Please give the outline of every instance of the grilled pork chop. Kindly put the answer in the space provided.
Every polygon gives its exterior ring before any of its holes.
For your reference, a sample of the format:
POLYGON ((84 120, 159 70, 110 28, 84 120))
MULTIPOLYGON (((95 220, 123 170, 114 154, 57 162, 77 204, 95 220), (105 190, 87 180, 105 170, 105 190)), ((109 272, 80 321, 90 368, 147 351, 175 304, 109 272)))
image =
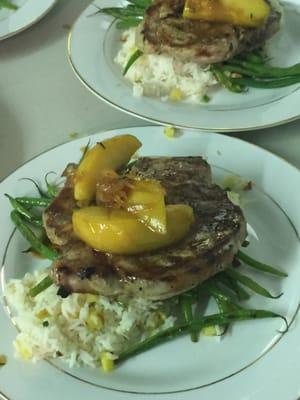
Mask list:
POLYGON ((226 61, 236 55, 246 52, 250 52, 263 46, 266 40, 279 30, 280 14, 274 10, 272 10, 264 25, 259 28, 248 28, 236 26, 225 23, 219 23, 207 22, 199 20, 193 20, 182 17, 184 5, 184 0, 156 0, 146 11, 145 16, 143 21, 137 30, 136 41, 138 47, 146 54, 164 54, 173 56, 175 59, 186 62, 196 62, 204 65, 226 61))
POLYGON ((72 229, 72 213, 76 205, 73 194, 73 167, 68 169, 68 177, 65 185, 58 196, 46 210, 43 217, 46 231, 51 242, 58 248, 62 256, 52 264, 52 274, 57 285, 63 288, 64 293, 83 292, 100 293, 104 295, 135 294, 154 300, 167 298, 192 288, 230 265, 235 254, 246 236, 246 223, 241 209, 230 202, 225 191, 211 182, 211 173, 209 165, 200 157, 150 158, 145 157, 140 159, 133 165, 122 172, 137 178, 158 179, 166 190, 166 204, 186 203, 194 209, 195 222, 189 234, 179 243, 164 249, 137 255, 121 255, 102 253, 91 249, 75 236, 72 229))

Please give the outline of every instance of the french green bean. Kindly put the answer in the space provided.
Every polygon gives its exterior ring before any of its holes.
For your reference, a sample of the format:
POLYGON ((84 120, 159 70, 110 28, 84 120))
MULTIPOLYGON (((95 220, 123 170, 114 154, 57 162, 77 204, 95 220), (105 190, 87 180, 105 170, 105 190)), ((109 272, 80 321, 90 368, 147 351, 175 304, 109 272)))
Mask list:
POLYGON ((31 206, 36 207, 46 207, 50 204, 52 200, 48 198, 44 198, 26 197, 16 197, 15 200, 20 204, 31 207, 31 206))
POLYGON ((125 76, 131 66, 134 64, 137 59, 143 55, 143 52, 141 50, 137 49, 131 56, 128 61, 123 71, 123 76, 125 76))
POLYGON ((186 333, 192 328, 196 328, 199 330, 207 326, 220 325, 226 325, 235 321, 239 321, 264 318, 280 318, 285 322, 286 328, 283 333, 287 331, 288 327, 286 318, 276 313, 267 310, 245 309, 238 309, 233 312, 230 312, 215 314, 198 319, 194 319, 193 321, 184 323, 183 324, 166 329, 134 345, 128 349, 120 353, 116 362, 122 362, 129 358, 145 351, 164 342, 186 333))
POLYGON ((19 213, 15 210, 11 212, 11 218, 15 225, 22 235, 30 244, 33 249, 39 254, 44 257, 53 261, 54 260, 58 258, 58 253, 53 249, 43 244, 40 240, 34 233, 26 224, 23 220, 19 213))
POLYGON ((43 223, 41 217, 39 217, 31 213, 30 210, 29 210, 22 205, 14 198, 7 194, 4 195, 9 199, 9 200, 14 210, 15 210, 23 217, 29 222, 34 225, 39 227, 43 227, 43 223))
POLYGON ((45 290, 53 284, 53 281, 51 277, 49 276, 47 276, 43 279, 33 287, 30 289, 29 294, 31 297, 35 297, 36 296, 45 290))
POLYGON ((249 266, 255 269, 272 274, 281 277, 286 277, 289 275, 288 274, 276 268, 264 263, 257 261, 241 251, 238 251, 237 256, 237 258, 245 263, 249 266))
MULTIPOLYGON (((192 307, 193 305, 193 301, 192 297, 188 296, 184 296, 186 295, 184 294, 180 296, 180 304, 183 316, 186 323, 190 323, 194 320, 192 307)), ((191 327, 190 334, 192 342, 197 342, 198 340, 198 335, 199 331, 192 328, 191 327)))
POLYGON ((266 289, 253 280, 247 276, 242 274, 235 269, 231 267, 230 267, 228 268, 227 268, 225 274, 236 280, 256 293, 262 295, 262 296, 275 299, 281 297, 282 293, 276 296, 274 296, 266 289))

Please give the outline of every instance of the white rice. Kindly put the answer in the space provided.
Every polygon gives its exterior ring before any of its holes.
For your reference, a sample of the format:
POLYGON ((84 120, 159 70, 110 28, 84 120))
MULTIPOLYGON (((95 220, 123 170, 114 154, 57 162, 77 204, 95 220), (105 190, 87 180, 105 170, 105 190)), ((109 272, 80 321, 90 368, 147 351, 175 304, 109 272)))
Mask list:
MULTIPOLYGON (((198 103, 202 101, 204 95, 206 95, 210 87, 217 83, 212 73, 206 68, 191 62, 185 63, 174 60, 171 56, 151 54, 153 55, 143 55, 137 59, 127 72, 126 77, 133 85, 133 95, 137 97, 145 96, 159 97, 166 101, 170 96, 172 100, 172 93, 175 89, 180 95, 178 100, 184 100, 191 103, 198 103)), ((135 28, 130 28, 122 33, 122 46, 114 61, 124 69, 130 57, 137 49, 135 43, 135 28)))
POLYGON ((58 358, 67 363, 69 367, 84 366, 97 367, 101 365, 101 355, 107 351, 112 359, 117 358, 117 354, 130 346, 130 344, 174 325, 175 317, 166 315, 163 310, 161 302, 155 302, 139 298, 122 299, 122 302, 98 295, 80 294, 73 294, 64 299, 57 295, 57 288, 53 285, 34 298, 29 296, 29 290, 46 276, 46 272, 36 272, 32 274, 27 273, 22 280, 13 280, 8 283, 5 294, 9 304, 15 312, 15 320, 21 332, 17 336, 14 343, 16 356, 26 360, 36 361, 41 359, 58 358), (91 326, 89 322, 91 314, 101 322, 96 328, 91 326))

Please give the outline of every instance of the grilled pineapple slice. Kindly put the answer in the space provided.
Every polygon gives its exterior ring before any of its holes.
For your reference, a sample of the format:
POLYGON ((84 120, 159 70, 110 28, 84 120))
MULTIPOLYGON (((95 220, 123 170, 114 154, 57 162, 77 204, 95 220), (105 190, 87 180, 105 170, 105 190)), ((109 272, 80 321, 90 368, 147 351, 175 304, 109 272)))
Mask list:
POLYGON ((110 169, 117 170, 128 163, 133 154, 138 150, 142 143, 135 137, 131 135, 120 135, 103 141, 98 143, 86 153, 76 172, 74 191, 75 200, 89 204, 95 195, 97 181, 101 176, 104 169, 110 169))
POLYGON ((99 251, 118 254, 136 254, 154 250, 171 245, 181 240, 188 232, 194 220, 193 209, 185 204, 166 205, 167 229, 165 234, 154 232, 149 229, 132 214, 124 210, 118 209, 110 209, 105 207, 97 206, 86 207, 73 212, 73 228, 76 235, 89 246, 99 251))
POLYGON ((257 28, 263 25, 270 12, 270 7, 265 0, 186 0, 184 9, 183 16, 190 19, 218 22, 229 23, 234 25, 257 28))

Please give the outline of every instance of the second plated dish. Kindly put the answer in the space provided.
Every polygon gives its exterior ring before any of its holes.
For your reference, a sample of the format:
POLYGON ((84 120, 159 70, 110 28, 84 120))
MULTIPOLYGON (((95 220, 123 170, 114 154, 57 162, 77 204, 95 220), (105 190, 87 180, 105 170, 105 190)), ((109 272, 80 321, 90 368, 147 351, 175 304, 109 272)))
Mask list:
MULTIPOLYGON (((123 2, 116 0, 92 4, 84 11, 75 24, 69 38, 69 57, 73 70, 86 87, 97 96, 111 105, 123 111, 141 118, 162 124, 197 129, 221 131, 239 131, 263 128, 280 124, 290 121, 299 117, 298 105, 300 93, 297 85, 276 89, 251 89, 247 92, 242 94, 230 93, 223 89, 216 90, 208 104, 190 104, 183 102, 163 101, 159 98, 143 97, 133 97, 131 84, 122 75, 122 68, 113 61, 121 47, 120 37, 121 33, 112 17, 101 14, 94 15, 97 11, 97 7, 118 7, 124 6, 123 2)), ((284 2, 284 21, 280 31, 270 41, 267 49, 273 65, 285 67, 299 62, 299 20, 300 4, 297 0, 290 2, 284 2)))

